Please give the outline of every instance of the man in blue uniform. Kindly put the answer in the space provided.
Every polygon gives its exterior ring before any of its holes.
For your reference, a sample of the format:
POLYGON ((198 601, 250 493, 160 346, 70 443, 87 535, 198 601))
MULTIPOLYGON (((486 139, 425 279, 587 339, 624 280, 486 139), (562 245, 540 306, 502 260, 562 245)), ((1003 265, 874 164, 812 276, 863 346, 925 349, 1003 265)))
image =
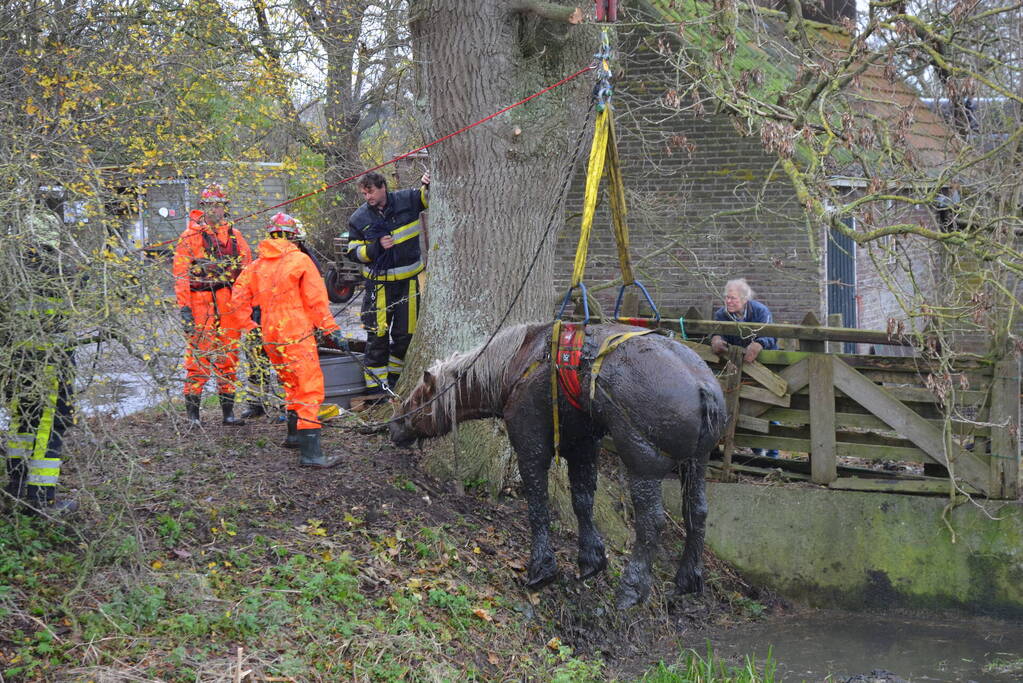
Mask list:
POLYGON ((361 265, 361 272, 366 281, 361 318, 367 337, 364 372, 368 393, 375 393, 395 385, 402 370, 405 356, 416 327, 419 296, 417 275, 423 270, 420 243, 420 213, 428 207, 429 173, 423 174, 421 188, 389 192, 383 175, 373 172, 362 177, 358 185, 366 202, 353 213, 349 221, 348 258, 361 265))

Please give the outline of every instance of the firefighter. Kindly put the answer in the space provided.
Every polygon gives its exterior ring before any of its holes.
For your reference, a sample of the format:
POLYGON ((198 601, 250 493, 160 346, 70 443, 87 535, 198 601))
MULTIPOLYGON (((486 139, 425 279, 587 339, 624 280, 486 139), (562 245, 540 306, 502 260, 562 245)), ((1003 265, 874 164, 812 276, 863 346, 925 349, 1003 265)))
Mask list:
POLYGON ((321 447, 321 426, 318 420, 318 411, 324 399, 324 382, 317 351, 317 333, 343 349, 345 342, 330 311, 325 285, 312 260, 292 241, 298 234, 297 222, 288 214, 278 213, 272 217, 267 227, 269 237, 258 244, 258 259, 242 271, 235 285, 231 303, 239 330, 249 330, 258 324, 261 329, 263 346, 283 386, 288 414, 288 438, 284 445, 300 449, 300 466, 319 468, 333 467, 341 463, 341 456, 324 456, 321 447))
POLYGON ((389 192, 383 175, 373 172, 362 177, 358 185, 366 202, 353 213, 349 221, 348 259, 360 264, 366 282, 361 315, 362 323, 367 332, 365 379, 368 393, 375 393, 395 385, 403 368, 405 355, 416 327, 419 296, 417 275, 423 270, 420 245, 420 213, 428 207, 429 172, 422 175, 421 188, 389 192))
MULTIPOLYGON (((251 393, 246 406, 240 417, 245 420, 266 416, 266 400, 269 396, 271 364, 264 350, 261 335, 258 326, 246 335, 246 346, 249 363, 248 379, 251 386, 251 393)), ((322 270, 313 250, 306 243, 307 234, 302 223, 296 218, 292 217, 296 231, 293 237, 289 232, 288 237, 298 248, 311 259, 318 273, 322 274, 322 270)), ((286 447, 297 447, 297 442, 286 442, 286 447)))
POLYGON ((22 221, 18 234, 6 244, 13 259, 6 277, 14 277, 3 307, 3 375, 0 379, 9 420, 6 445, 8 480, 5 492, 26 505, 27 512, 54 515, 74 512, 78 506, 74 499, 56 497, 56 490, 61 468, 64 435, 73 423, 71 398, 74 379, 74 344, 67 334, 67 297, 77 291, 77 269, 59 251, 61 219, 40 205, 22 221))
POLYGON ((226 221, 228 199, 220 184, 211 184, 201 192, 198 209, 191 212, 188 225, 180 237, 175 250, 173 265, 176 298, 188 338, 185 359, 186 378, 184 391, 188 421, 195 426, 200 426, 200 407, 202 390, 214 372, 222 413, 222 424, 240 427, 245 422, 233 415, 239 339, 237 329, 223 323, 230 315, 231 289, 242 268, 251 262, 251 251, 243 236, 226 221))

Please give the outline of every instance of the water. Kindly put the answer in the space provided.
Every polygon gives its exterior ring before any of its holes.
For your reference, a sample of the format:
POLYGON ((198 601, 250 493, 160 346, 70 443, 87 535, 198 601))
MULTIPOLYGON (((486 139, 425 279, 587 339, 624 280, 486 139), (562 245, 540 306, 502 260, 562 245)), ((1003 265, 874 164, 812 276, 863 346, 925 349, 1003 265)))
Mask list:
MULTIPOLYGON (((824 611, 810 612, 771 618, 722 633, 710 638, 715 653, 722 658, 753 655, 761 663, 770 649, 778 668, 778 681, 844 681, 854 675, 886 670, 907 681, 1003 682, 1023 680, 1023 623, 943 613, 902 615, 824 611), (1014 673, 999 669, 998 663, 1017 662, 1014 673)), ((705 642, 691 646, 702 654, 706 647, 705 642)))

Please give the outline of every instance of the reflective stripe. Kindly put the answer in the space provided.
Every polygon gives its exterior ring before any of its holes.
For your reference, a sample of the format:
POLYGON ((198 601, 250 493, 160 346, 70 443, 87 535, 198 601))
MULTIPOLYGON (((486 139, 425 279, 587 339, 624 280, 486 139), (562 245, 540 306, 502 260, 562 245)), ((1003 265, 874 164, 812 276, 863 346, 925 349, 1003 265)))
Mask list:
POLYGON ((417 236, 420 234, 419 226, 421 221, 419 219, 407 224, 392 232, 391 235, 396 243, 400 243, 417 236))
POLYGON ((420 199, 424 208, 428 208, 429 204, 428 199, 428 186, 422 185, 420 188, 420 199))
POLYGON ((6 446, 6 453, 8 458, 15 459, 21 459, 31 456, 34 438, 33 434, 10 434, 6 446))
POLYGON ((358 246, 355 251, 356 253, 356 258, 364 262, 369 262, 368 253, 368 247, 364 245, 362 246, 358 246))
POLYGON ((376 315, 376 335, 379 337, 387 337, 387 317, 386 290, 384 285, 377 285, 375 289, 376 315))
POLYGON ((421 259, 411 265, 374 272, 370 268, 364 265, 360 267, 363 277, 375 281, 398 281, 410 278, 417 274, 424 269, 421 259))
POLYGON ((394 356, 390 356, 388 363, 388 372, 392 374, 400 374, 403 369, 404 365, 403 359, 398 358, 394 356))
POLYGON ((386 384, 387 371, 387 367, 367 367, 364 373, 364 379, 367 387, 372 388, 386 384))
MULTIPOLYGON (((46 403, 35 434, 35 446, 33 452, 34 460, 40 460, 44 459, 48 448, 53 426, 55 412, 58 395, 58 380, 55 367, 47 364, 44 368, 44 376, 49 382, 51 388, 47 398, 46 403)), ((59 473, 59 460, 57 460, 57 470, 59 473)))
POLYGON ((61 458, 47 458, 39 459, 33 458, 28 461, 27 466, 28 473, 27 482, 31 484, 44 485, 56 485, 58 480, 61 466, 61 458))
POLYGON ((418 284, 417 279, 413 278, 409 282, 408 309, 407 334, 411 335, 415 333, 417 320, 417 290, 418 284))

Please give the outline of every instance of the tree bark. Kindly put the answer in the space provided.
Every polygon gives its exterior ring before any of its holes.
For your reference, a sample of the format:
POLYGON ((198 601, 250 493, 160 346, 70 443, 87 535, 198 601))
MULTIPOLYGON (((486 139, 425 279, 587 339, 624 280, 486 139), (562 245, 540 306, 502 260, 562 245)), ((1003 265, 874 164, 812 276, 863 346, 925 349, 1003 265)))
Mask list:
MULTIPOLYGON (((536 256, 534 268, 505 324, 551 319, 555 227, 540 248, 552 215, 560 224, 564 197, 559 194, 578 131, 584 120, 592 79, 584 76, 431 149, 430 255, 423 312, 406 365, 405 391, 431 360, 481 344, 495 331, 536 256)), ((433 137, 462 127, 546 87, 586 65, 597 46, 596 31, 568 23, 544 18, 509 0, 411 0, 413 50, 425 99, 427 127, 433 137)), ((457 464, 447 444, 434 449, 426 463, 432 470, 488 482, 493 490, 505 486, 511 453, 493 425, 460 427, 457 464)))

